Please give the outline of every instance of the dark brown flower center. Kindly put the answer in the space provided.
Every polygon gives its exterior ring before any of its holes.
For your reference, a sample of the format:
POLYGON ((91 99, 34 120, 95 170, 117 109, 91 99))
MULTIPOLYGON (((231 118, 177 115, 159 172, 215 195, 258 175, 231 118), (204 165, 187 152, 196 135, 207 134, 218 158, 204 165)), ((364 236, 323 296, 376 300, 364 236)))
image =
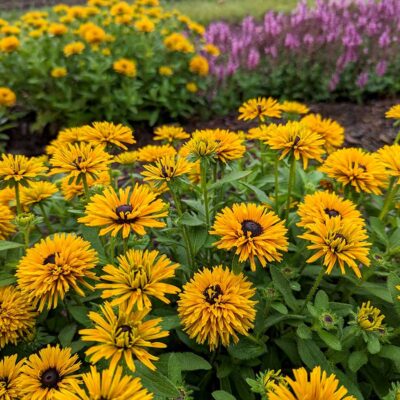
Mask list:
POLYGON ((73 165, 78 169, 76 170, 81 170, 80 163, 82 162, 83 158, 80 156, 78 156, 76 160, 73 163, 73 165))
POLYGON ((261 105, 257 105, 257 111, 258 115, 261 115, 263 112, 263 107, 261 105))
POLYGON ((121 333, 125 332, 129 332, 129 334, 132 330, 132 328, 130 326, 126 325, 122 325, 118 328, 121 333))
POLYGON ((340 214, 337 210, 333 209, 326 208, 324 209, 325 215, 326 213, 329 217, 333 217, 340 216, 340 214))
POLYGON ((244 235, 247 236, 248 232, 250 232, 252 237, 255 237, 261 235, 263 231, 262 226, 258 223, 254 221, 250 220, 244 220, 241 225, 244 235))
POLYGON ((334 322, 333 321, 333 320, 331 316, 327 315, 324 317, 324 321, 328 323, 334 322))
POLYGON ((368 315, 367 319, 370 323, 374 322, 374 318, 370 315, 368 315))
POLYGON ((128 204, 124 204, 119 206, 118 206, 115 211, 118 216, 118 218, 117 223, 121 223, 122 224, 132 222, 136 219, 134 218, 128 218, 128 214, 132 212, 133 208, 132 205, 128 204))
POLYGON ((58 384, 59 383, 61 379, 59 374, 56 368, 49 368, 49 369, 42 373, 40 380, 42 384, 42 387, 47 388, 57 388, 58 384))
POLYGON ((205 300, 210 304, 215 304, 220 295, 224 294, 223 293, 221 287, 217 284, 215 285, 211 285, 204 290, 203 295, 205 296, 205 300))
POLYGON ((334 240, 338 239, 343 240, 347 245, 347 239, 342 234, 338 233, 336 233, 334 237, 334 240))
POLYGON ((49 254, 51 255, 47 256, 43 262, 43 265, 50 264, 55 264, 55 258, 56 254, 49 254))
POLYGON ((299 136, 296 136, 293 143, 293 146, 297 146, 301 139, 299 136))

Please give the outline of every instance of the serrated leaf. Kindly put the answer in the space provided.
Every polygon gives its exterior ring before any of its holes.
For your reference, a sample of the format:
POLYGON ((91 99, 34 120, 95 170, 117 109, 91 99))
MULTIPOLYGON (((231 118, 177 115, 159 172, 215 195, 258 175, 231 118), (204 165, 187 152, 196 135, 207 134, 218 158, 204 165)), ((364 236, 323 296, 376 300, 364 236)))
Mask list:
POLYGON ((212 367, 210 363, 199 355, 190 352, 186 352, 184 353, 174 353, 177 358, 179 361, 182 371, 208 370, 210 370, 212 367))
POLYGON ((353 351, 349 356, 348 360, 348 364, 350 369, 352 372, 356 372, 364 365, 368 362, 368 358, 367 354, 363 351, 353 351))
POLYGON ((216 400, 236 400, 236 397, 231 394, 227 392, 222 390, 220 390, 212 392, 212 397, 216 400))

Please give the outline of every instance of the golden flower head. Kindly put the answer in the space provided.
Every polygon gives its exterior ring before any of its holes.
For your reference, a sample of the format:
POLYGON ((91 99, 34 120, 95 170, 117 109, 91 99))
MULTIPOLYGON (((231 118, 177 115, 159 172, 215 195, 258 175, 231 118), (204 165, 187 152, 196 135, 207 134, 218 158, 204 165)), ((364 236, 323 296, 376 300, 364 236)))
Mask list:
POLYGON ((168 144, 160 146, 149 145, 139 148, 137 152, 137 157, 138 161, 151 163, 163 157, 168 156, 173 156, 177 153, 174 147, 168 144))
POLYGON ((183 157, 175 156, 166 156, 168 157, 163 157, 155 161, 154 164, 147 164, 143 166, 145 170, 140 174, 144 177, 144 181, 153 181, 154 183, 161 184, 165 182, 169 182, 176 179, 178 177, 190 173, 192 169, 192 164, 183 157))
POLYGON ((44 174, 47 170, 47 169, 42 162, 34 158, 27 158, 26 156, 22 155, 3 154, 0 160, 0 180, 4 180, 10 186, 14 186, 14 184, 19 183, 23 185, 27 185, 27 182, 32 180, 38 176, 44 174))
POLYGON ((6 87, 0 87, 0 106, 9 107, 13 107, 16 103, 16 96, 14 92, 10 89, 6 87))
POLYGON ((181 154, 188 157, 191 161, 195 161, 204 157, 208 157, 215 158, 217 153, 218 144, 211 130, 196 130, 192 135, 191 139, 182 147, 181 154))
POLYGON ((52 69, 50 74, 51 74, 52 77, 58 79, 56 78, 61 78, 67 76, 68 73, 67 68, 63 67, 56 67, 52 69))
MULTIPOLYGON (((13 188, 7 187, 1 190, 0 191, 0 205, 3 205, 8 207, 15 206, 15 191, 13 188)), ((1 212, 0 214, 1 216, 1 212)))
POLYGON ((53 183, 45 181, 32 181, 28 187, 21 187, 21 203, 27 212, 29 207, 42 201, 49 198, 58 191, 57 187, 53 183))
POLYGON ((150 33, 148 32, 153 32, 155 28, 155 24, 153 21, 146 17, 142 17, 144 18, 141 18, 134 23, 134 27, 140 32, 145 32, 150 33))
POLYGON ((31 304, 27 300, 27 296, 18 289, 12 286, 0 287, 0 350, 10 343, 16 345, 21 339, 26 340, 30 337, 35 326, 35 318, 37 314, 31 304))
POLYGON ((17 362, 17 354, 10 356, 5 356, 0 362, 0 400, 16 400, 22 398, 22 393, 21 388, 18 381, 20 377, 21 371, 23 365, 25 360, 23 359, 17 362))
POLYGON ((224 346, 228 346, 232 337, 236 344, 239 339, 238 334, 246 336, 253 325, 256 313, 255 307, 256 301, 252 300, 255 294, 255 289, 242 273, 237 275, 221 265, 211 269, 205 268, 199 272, 195 273, 191 281, 185 284, 178 303, 178 312, 183 326, 190 338, 195 338, 198 344, 208 343, 210 350, 214 350, 220 343, 224 346))
POLYGON ((111 156, 105 152, 102 146, 93 147, 91 144, 79 143, 74 145, 68 144, 61 147, 55 152, 50 160, 51 167, 53 167, 50 174, 64 173, 68 174, 69 178, 76 181, 76 183, 80 183, 82 176, 96 178, 102 171, 108 171, 108 166, 111 162, 111 156))
POLYGON ((180 33, 176 32, 175 32, 165 37, 164 42, 165 47, 170 51, 188 53, 193 53, 195 49, 194 46, 187 37, 180 33))
POLYGON ((59 23, 53 23, 48 27, 48 31, 51 35, 56 36, 61 36, 67 33, 68 31, 68 29, 66 25, 59 23))
POLYGON ((235 204, 231 207, 226 207, 216 215, 214 224, 210 233, 221 237, 221 239, 214 244, 220 249, 230 250, 236 248, 235 254, 239 256, 239 261, 244 262, 250 260, 251 269, 254 271, 256 268, 255 259, 257 258, 264 268, 268 262, 281 261, 282 257, 281 252, 286 252, 288 249, 287 230, 283 222, 272 211, 268 211, 266 207, 250 203, 248 204, 242 203, 240 204, 235 204))
POLYGON ((84 43, 79 41, 77 41, 69 43, 63 47, 63 52, 66 57, 69 57, 73 55, 81 54, 84 50, 85 49, 85 45, 84 43))
POLYGON ((281 103, 281 111, 288 114, 293 114, 297 115, 306 114, 310 111, 308 107, 302 103, 294 101, 285 101, 281 103))
POLYGON ((58 345, 54 347, 48 346, 42 349, 37 353, 30 355, 21 370, 21 374, 19 378, 19 383, 23 394, 22 398, 31 400, 54 399, 57 392, 67 391, 78 385, 80 380, 76 372, 78 372, 80 365, 77 354, 71 355, 71 348, 61 349, 58 345))
POLYGON ((110 10, 110 14, 113 16, 128 14, 133 14, 133 7, 126 2, 124 1, 120 1, 113 5, 110 10))
POLYGON ((56 234, 52 237, 48 237, 42 240, 34 246, 26 251, 26 255, 21 259, 18 265, 16 275, 18 279, 18 284, 29 300, 42 311, 47 303, 47 309, 56 308, 59 301, 64 299, 66 293, 73 290, 81 296, 85 295, 83 291, 78 285, 79 284, 91 290, 93 289, 92 285, 87 282, 86 279, 96 280, 97 279, 92 269, 96 266, 97 260, 96 252, 91 248, 90 243, 72 234, 56 234))
POLYGON ((304 125, 296 121, 290 121, 285 125, 281 125, 275 130, 273 132, 268 140, 268 144, 272 149, 281 151, 281 159, 287 156, 293 157, 297 160, 302 159, 304 168, 307 169, 309 160, 315 160, 322 162, 321 156, 326 152, 323 147, 325 143, 324 139, 318 134, 312 131, 304 125))
POLYGON ((90 23, 88 24, 91 24, 84 29, 81 29, 81 36, 90 44, 95 45, 105 41, 107 38, 106 32, 101 28, 100 27, 90 23))
POLYGON ((278 101, 270 97, 269 99, 263 98, 257 98, 251 99, 243 103, 239 110, 240 115, 238 119, 247 121, 248 120, 253 120, 258 118, 259 120, 263 121, 265 117, 274 118, 280 118, 282 113, 281 106, 278 101))
POLYGON ((364 330, 372 332, 376 331, 380 331, 383 327, 382 323, 385 317, 378 308, 372 306, 369 301, 366 303, 362 303, 361 308, 359 308, 357 315, 357 322, 360 327, 364 330))
POLYGON ((153 297, 167 304, 171 303, 165 294, 175 294, 180 291, 177 287, 164 282, 166 280, 175 276, 175 271, 179 266, 164 255, 160 255, 158 251, 128 250, 126 254, 118 257, 118 266, 110 265, 106 265, 103 269, 104 274, 100 278, 106 283, 101 283, 96 286, 96 289, 103 289, 102 298, 106 299, 113 298, 111 302, 112 306, 123 304, 127 313, 130 313, 136 305, 138 310, 148 309, 152 308, 151 298, 153 297))
POLYGON ((137 74, 137 70, 135 61, 123 58, 121 58, 113 63, 113 67, 114 71, 122 75, 129 77, 135 77, 137 74))
POLYGON ((214 57, 218 57, 220 55, 220 51, 218 47, 211 43, 206 43, 203 47, 203 51, 210 55, 214 57))
POLYGON ((400 118, 400 104, 398 104, 393 106, 386 112, 386 114, 385 115, 387 119, 394 119, 399 120, 400 118))
POLYGON ((265 125, 267 124, 262 124, 257 127, 251 128, 250 128, 247 134, 247 139, 250 140, 259 140, 265 143, 269 142, 268 141, 274 133, 281 125, 271 124, 265 125))
POLYGON ((173 125, 165 125, 157 127, 154 131, 154 135, 153 139, 157 141, 160 140, 165 140, 171 143, 175 140, 181 140, 189 138, 190 136, 182 127, 173 125))
POLYGON ((326 219, 338 217, 338 218, 352 220, 354 224, 364 225, 365 224, 360 213, 353 202, 342 198, 335 193, 327 191, 320 191, 313 194, 306 195, 303 203, 300 204, 298 208, 298 214, 300 218, 300 222, 296 225, 306 228, 318 221, 323 223, 326 219))
POLYGON ((100 145, 111 145, 119 147, 127 151, 127 146, 124 144, 132 144, 136 143, 135 139, 134 139, 132 130, 128 127, 121 124, 116 125, 112 123, 106 122, 94 122, 92 126, 88 126, 82 127, 82 140, 89 142, 95 146, 100 145))
POLYGON ((70 390, 57 392, 53 400, 81 400, 104 399, 133 400, 153 400, 153 395, 144 388, 141 383, 140 378, 133 378, 132 376, 123 374, 123 368, 119 366, 114 369, 103 369, 100 373, 95 366, 91 366, 90 371, 81 375, 83 383, 83 387, 76 385, 70 390))
POLYGON ((128 237, 131 232, 142 236, 146 234, 145 228, 161 228, 165 227, 165 223, 158 220, 168 215, 166 208, 166 204, 153 193, 147 186, 136 184, 134 188, 119 189, 118 194, 111 188, 106 188, 102 194, 98 194, 92 197, 85 210, 85 216, 78 219, 78 221, 88 226, 98 226, 103 227, 100 231, 100 235, 104 235, 111 232, 111 236, 116 236, 121 230, 123 239, 128 237))
POLYGON ((19 39, 15 36, 8 36, 1 39, 0 40, 0 52, 10 53, 18 49, 20 45, 20 43, 19 39))
POLYGON ((173 74, 173 69, 171 67, 167 66, 160 66, 158 70, 159 74, 163 76, 172 76, 173 74))
POLYGON ((320 168, 320 171, 324 172, 331 178, 345 186, 349 185, 355 188, 358 193, 362 192, 373 193, 378 195, 382 193, 382 188, 387 187, 387 174, 385 170, 385 166, 377 155, 367 153, 363 150, 358 148, 347 148, 338 150, 331 154, 320 168))
POLYGON ((198 87, 196 83, 192 82, 188 82, 185 86, 187 90, 188 91, 192 93, 194 93, 198 92, 198 87))
POLYGON ((329 377, 326 372, 321 370, 321 366, 318 366, 313 369, 309 375, 305 368, 301 368, 293 370, 294 378, 285 377, 286 382, 274 385, 273 389, 268 395, 268 400, 353 400, 357 400, 352 396, 347 396, 348 391, 344 386, 340 386, 339 381, 333 373, 329 377))
POLYGON ((116 163, 122 165, 132 165, 138 161, 138 151, 126 151, 114 156, 113 163, 116 163))
POLYGON ((302 118, 301 122, 314 132, 320 135, 325 141, 325 147, 327 152, 330 153, 343 145, 344 141, 344 135, 345 131, 343 127, 337 122, 331 119, 327 118, 322 118, 320 114, 311 114, 302 118))
POLYGON ((12 213, 10 208, 6 205, 0 204, 0 240, 6 240, 11 234, 15 232, 16 228, 12 221, 13 221, 14 217, 14 214, 12 213))
POLYGON ((383 163, 387 173, 391 176, 395 177, 400 178, 400 144, 395 144, 390 146, 386 145, 378 150, 377 154, 381 162, 383 163))
POLYGON ((339 264, 342 274, 346 273, 346 265, 352 269, 358 278, 361 278, 359 262, 366 266, 370 266, 370 261, 368 258, 370 243, 366 241, 368 238, 365 228, 356 223, 351 219, 341 219, 337 217, 333 217, 325 220, 324 222, 318 221, 313 225, 308 226, 309 231, 298 237, 308 240, 313 243, 306 248, 317 251, 306 262, 312 263, 323 257, 323 264, 327 270, 327 274, 330 274, 335 265, 339 264))
POLYGON ((208 75, 209 70, 209 66, 208 62, 206 58, 200 55, 196 55, 190 60, 189 67, 190 72, 201 76, 205 76, 208 75))
POLYGON ((156 369, 153 362, 159 358, 151 354, 145 349, 149 347, 158 348, 166 348, 165 344, 161 342, 155 342, 154 340, 166 337, 170 333, 163 331, 159 324, 162 320, 161 318, 143 320, 150 311, 145 309, 128 313, 121 307, 118 308, 118 314, 115 313, 110 303, 106 301, 100 308, 101 314, 94 312, 89 312, 89 317, 95 324, 93 328, 79 330, 82 341, 98 342, 86 351, 86 355, 90 357, 92 363, 96 363, 103 358, 109 360, 111 357, 110 365, 110 369, 114 369, 123 357, 127 366, 131 371, 135 371, 134 359, 138 360, 152 370, 156 369))
POLYGON ((242 158, 246 150, 245 146, 243 144, 243 138, 238 134, 234 132, 227 130, 219 129, 210 130, 212 135, 217 144, 216 155, 219 161, 226 163, 233 160, 242 158))
POLYGON ((17 35, 22 31, 17 26, 7 25, 5 26, 3 26, 0 30, 0 32, 4 34, 5 35, 17 35))

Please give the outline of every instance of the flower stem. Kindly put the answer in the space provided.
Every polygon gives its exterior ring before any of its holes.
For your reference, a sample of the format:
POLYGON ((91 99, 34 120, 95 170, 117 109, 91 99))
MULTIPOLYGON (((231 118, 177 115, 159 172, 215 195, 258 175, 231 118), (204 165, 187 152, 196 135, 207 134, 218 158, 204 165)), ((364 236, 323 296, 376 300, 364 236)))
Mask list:
POLYGON ((395 139, 394 144, 395 145, 399 143, 400 141, 400 131, 399 131, 395 139))
POLYGON ((15 182, 15 187, 14 185, 15 190, 16 204, 17 210, 17 212, 18 216, 22 212, 20 199, 20 187, 18 182, 15 182))
POLYGON ((82 174, 82 179, 83 187, 86 199, 88 201, 90 200, 89 191, 88 183, 87 182, 87 178, 85 174, 82 174))
MULTIPOLYGON (((182 231, 185 243, 185 248, 187 256, 188 261, 191 265, 193 269, 194 266, 194 254, 189 235, 186 225, 182 225, 182 231)), ((183 214, 182 209, 181 203, 179 198, 172 188, 172 186, 169 186, 175 205, 177 213, 179 218, 181 218, 183 214)))
POLYGON ((43 205, 40 201, 38 204, 41 211, 42 216, 47 228, 49 232, 49 233, 53 233, 53 230, 50 222, 48 218, 47 214, 43 205))
POLYGON ((210 218, 209 205, 209 201, 207 189, 207 174, 206 165, 204 161, 202 159, 201 164, 201 187, 203 195, 206 222, 206 226, 207 232, 208 232, 210 228, 210 218))
POLYGON ((320 272, 315 281, 307 296, 305 301, 300 311, 300 313, 304 310, 309 302, 313 297, 319 286, 322 280, 325 273, 325 271, 323 267, 322 266, 320 272))
POLYGON ((244 264, 239 261, 239 256, 234 254, 232 261, 232 270, 235 275, 239 275, 243 270, 244 264))
POLYGON ((381 211, 379 215, 379 220, 383 220, 389 211, 392 202, 395 196, 398 189, 399 185, 395 185, 395 180, 397 179, 396 177, 392 177, 387 191, 385 200, 381 211))
POLYGON ((296 161, 294 157, 291 157, 290 164, 289 180, 288 185, 287 199, 286 210, 286 214, 285 218, 287 222, 288 220, 289 215, 291 200, 292 190, 295 183, 295 173, 296 161))
POLYGON ((275 188, 275 211, 278 216, 279 214, 279 154, 277 154, 275 160, 274 168, 275 188))
POLYGON ((261 140, 260 143, 260 154, 261 168, 261 172, 263 176, 265 173, 265 151, 266 147, 264 143, 261 140))

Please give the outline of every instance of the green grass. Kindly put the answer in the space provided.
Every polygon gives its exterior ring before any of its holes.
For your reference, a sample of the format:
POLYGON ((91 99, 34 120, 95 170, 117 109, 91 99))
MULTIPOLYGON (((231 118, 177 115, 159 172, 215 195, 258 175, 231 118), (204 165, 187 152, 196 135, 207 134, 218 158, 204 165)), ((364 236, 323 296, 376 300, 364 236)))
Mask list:
POLYGON ((200 23, 207 24, 216 20, 223 20, 231 22, 237 22, 246 16, 251 15, 257 18, 261 18, 267 10, 285 11, 284 12, 290 11, 297 5, 297 0, 166 0, 164 3, 167 9, 177 9, 200 23))

